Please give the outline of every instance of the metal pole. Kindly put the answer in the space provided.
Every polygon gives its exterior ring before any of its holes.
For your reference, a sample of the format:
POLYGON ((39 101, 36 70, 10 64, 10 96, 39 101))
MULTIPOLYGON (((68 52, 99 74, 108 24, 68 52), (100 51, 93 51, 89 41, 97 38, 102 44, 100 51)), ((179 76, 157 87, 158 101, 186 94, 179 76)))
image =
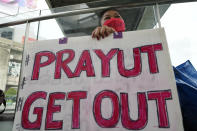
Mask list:
POLYGON ((24 61, 25 55, 24 57, 25 53, 25 47, 28 41, 29 33, 30 24, 27 20, 25 32, 24 46, 23 47, 22 60, 20 68, 20 74, 19 81, 18 85, 17 98, 15 109, 15 114, 16 112, 17 107, 18 109, 18 104, 17 106, 18 102, 19 98, 18 98, 20 90, 23 80, 22 75, 23 77, 23 71, 24 65, 23 67, 24 63, 24 61))
MULTIPOLYGON (((38 41, 39 36, 40 24, 40 20, 38 23, 37 36, 36 40, 37 39, 38 41)), ((41 15, 41 9, 39 15, 40 17, 41 15)))
POLYGON ((161 28, 160 15, 159 6, 157 2, 156 4, 156 13, 157 15, 159 28, 161 28))
POLYGON ((156 24, 157 26, 157 22, 160 29, 161 28, 160 15, 159 6, 157 2, 156 1, 156 5, 154 5, 154 13, 156 24))
MULTIPOLYGON (((23 49, 24 50, 25 48, 26 43, 28 42, 29 32, 30 23, 27 21, 26 25, 25 36, 24 44, 23 49)), ((23 50, 23 54, 24 52, 23 50)))
MULTIPOLYGON (((153 1, 146 1, 142 3, 143 2, 135 3, 128 3, 120 5, 110 6, 99 7, 93 8, 84 9, 69 11, 56 13, 49 15, 45 16, 41 16, 32 18, 26 19, 15 21, 5 23, 1 24, 0 23, 0 28, 10 26, 21 24, 23 24, 27 22, 27 21, 31 23, 31 22, 35 22, 38 21, 51 19, 61 17, 77 15, 89 13, 95 13, 93 12, 98 11, 109 8, 116 8, 133 7, 138 7, 151 5, 155 5, 155 0, 151 0, 153 1)), ((172 2, 172 0, 160 0, 159 3, 168 3, 172 2)))

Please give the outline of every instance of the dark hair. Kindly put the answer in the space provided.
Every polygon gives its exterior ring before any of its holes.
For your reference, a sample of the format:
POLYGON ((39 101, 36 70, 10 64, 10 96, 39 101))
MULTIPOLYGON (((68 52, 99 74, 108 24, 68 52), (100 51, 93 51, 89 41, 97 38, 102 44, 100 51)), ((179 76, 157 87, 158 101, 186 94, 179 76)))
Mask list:
POLYGON ((101 20, 104 14, 108 11, 117 11, 119 14, 119 10, 115 8, 111 7, 112 8, 108 8, 100 12, 99 17, 99 25, 101 25, 101 20))

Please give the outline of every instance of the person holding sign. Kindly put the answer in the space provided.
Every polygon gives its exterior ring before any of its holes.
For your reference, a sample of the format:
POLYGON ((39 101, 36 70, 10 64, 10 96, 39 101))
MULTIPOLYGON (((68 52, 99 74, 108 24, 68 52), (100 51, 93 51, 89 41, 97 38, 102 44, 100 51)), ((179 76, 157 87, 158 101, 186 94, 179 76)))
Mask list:
POLYGON ((99 22, 101 26, 96 27, 94 31, 92 33, 92 38, 97 38, 97 40, 100 40, 102 36, 102 38, 104 38, 108 36, 112 33, 117 32, 121 32, 125 31, 125 24, 123 19, 117 10, 113 8, 108 8, 110 9, 107 9, 101 12, 100 17, 100 18, 99 22))
MULTIPOLYGON (((86 37, 70 38, 66 45, 59 44, 57 40, 39 42, 36 44, 31 43, 26 46, 24 50, 24 58, 31 58, 28 64, 23 60, 24 69, 21 78, 26 79, 24 87, 20 89, 19 97, 17 106, 13 131, 20 130, 71 130, 90 131, 94 130, 101 131, 107 130, 120 131, 135 130, 150 131, 161 131, 165 130, 172 131, 183 131, 182 124, 182 119, 178 104, 178 97, 176 93, 175 84, 173 80, 172 71, 170 67, 169 54, 167 48, 164 32, 161 28, 139 32, 124 32, 124 38, 117 40, 113 39, 103 40, 98 46, 96 41, 90 40, 89 36, 86 37), (129 62, 129 65, 124 64, 129 62)), ((125 31, 125 25, 124 21, 118 12, 113 9, 107 9, 101 15, 100 26, 93 30, 92 37, 98 39, 107 37, 112 33, 125 31)))

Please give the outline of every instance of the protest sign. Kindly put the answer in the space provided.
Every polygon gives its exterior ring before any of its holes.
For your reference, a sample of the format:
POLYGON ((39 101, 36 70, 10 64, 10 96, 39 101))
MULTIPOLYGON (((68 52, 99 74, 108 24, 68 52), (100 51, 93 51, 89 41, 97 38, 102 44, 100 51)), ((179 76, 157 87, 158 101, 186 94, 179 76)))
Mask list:
POLYGON ((183 131, 181 111, 180 110, 174 75, 172 69, 165 34, 163 29, 156 29, 152 30, 146 30, 140 31, 124 32, 122 38, 114 38, 111 36, 100 41, 94 40, 89 36, 68 38, 64 42, 57 40, 50 40, 27 44, 24 50, 22 76, 14 124, 13 131, 18 130, 70 130, 93 131, 104 131, 108 130, 119 131, 131 130, 154 131, 183 131))

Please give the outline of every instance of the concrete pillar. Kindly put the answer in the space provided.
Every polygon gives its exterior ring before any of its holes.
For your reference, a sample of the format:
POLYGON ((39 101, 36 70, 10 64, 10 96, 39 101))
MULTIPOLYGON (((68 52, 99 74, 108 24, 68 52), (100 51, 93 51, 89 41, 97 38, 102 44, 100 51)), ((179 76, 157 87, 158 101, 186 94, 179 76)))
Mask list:
POLYGON ((6 87, 7 79, 8 68, 8 64, 10 56, 11 42, 8 40, 0 38, 0 89, 4 91, 5 91, 6 87))

